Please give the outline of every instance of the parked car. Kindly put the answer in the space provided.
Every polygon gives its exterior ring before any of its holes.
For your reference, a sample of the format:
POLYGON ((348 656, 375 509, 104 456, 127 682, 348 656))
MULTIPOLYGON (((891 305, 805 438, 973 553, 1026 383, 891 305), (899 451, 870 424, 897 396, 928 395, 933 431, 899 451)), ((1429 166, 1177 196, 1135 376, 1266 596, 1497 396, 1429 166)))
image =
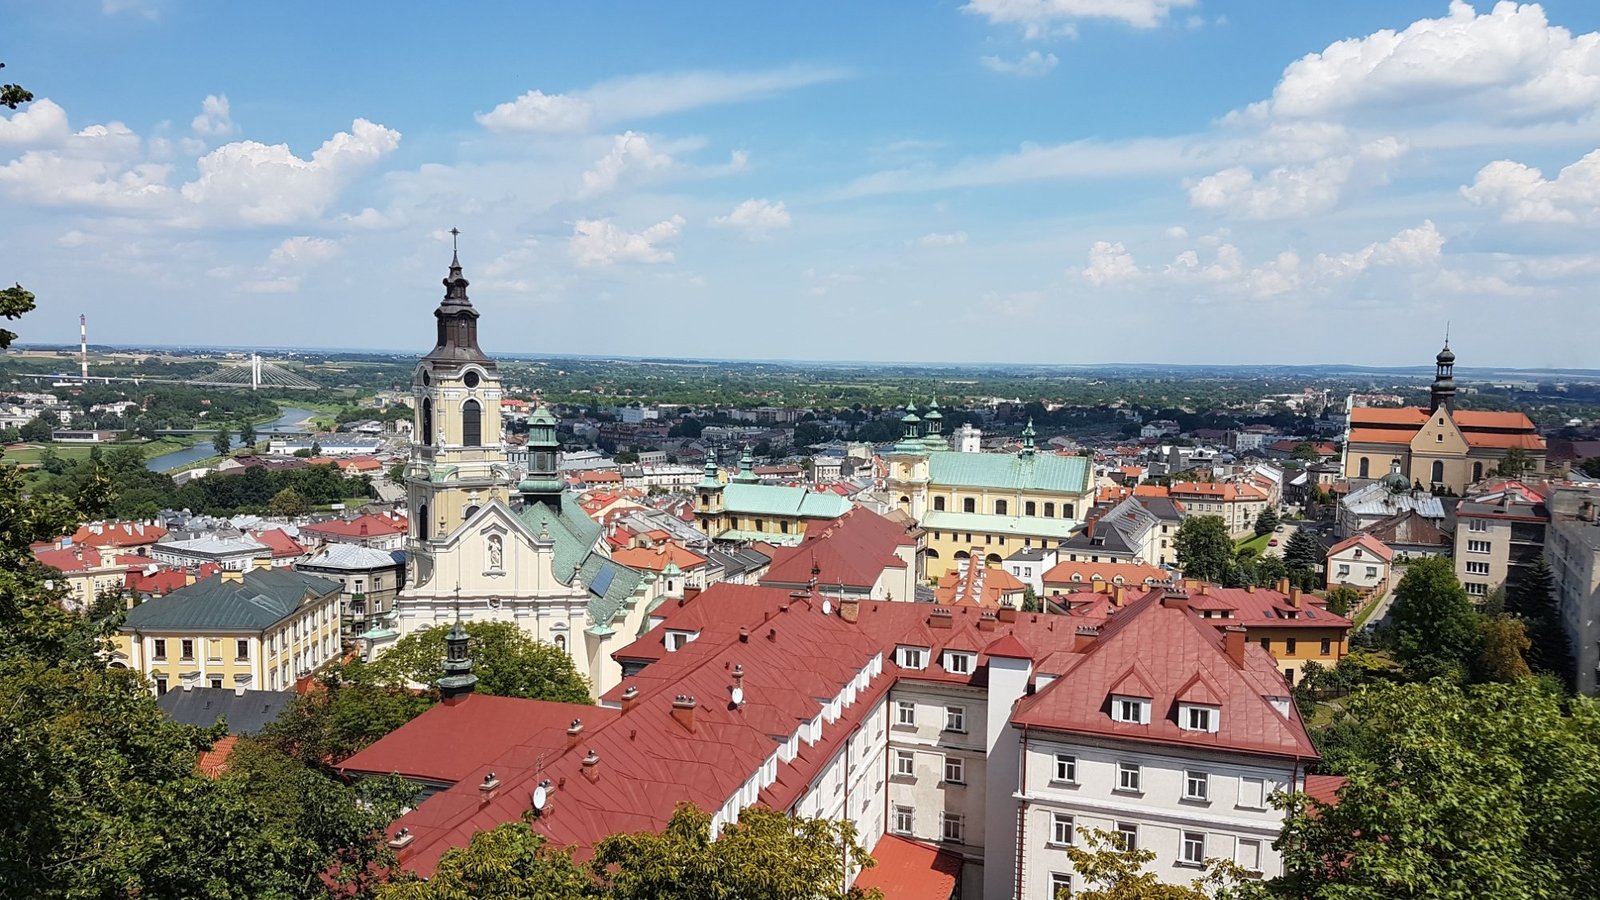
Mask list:
POLYGON ((1274 532, 1281 533, 1287 529, 1285 525, 1280 524, 1274 528, 1274 532))
POLYGON ((1276 538, 1272 538, 1267 542, 1267 546, 1272 547, 1278 546, 1279 542, 1276 538))

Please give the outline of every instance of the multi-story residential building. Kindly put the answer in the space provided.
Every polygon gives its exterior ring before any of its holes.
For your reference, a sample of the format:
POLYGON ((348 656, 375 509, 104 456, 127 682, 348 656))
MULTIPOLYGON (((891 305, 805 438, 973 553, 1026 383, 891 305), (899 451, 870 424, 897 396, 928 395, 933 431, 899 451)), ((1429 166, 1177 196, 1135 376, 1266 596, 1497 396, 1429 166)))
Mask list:
POLYGON ((386 616, 394 608, 394 600, 404 583, 405 565, 403 554, 347 543, 329 543, 314 555, 297 563, 295 570, 337 581, 341 584, 340 605, 343 639, 353 641, 386 616))
POLYGON ((384 551, 404 550, 409 525, 405 516, 365 514, 348 519, 332 519, 300 527, 300 535, 303 540, 316 544, 349 543, 384 551))
POLYGON ((1455 508, 1455 553, 1457 577, 1469 594, 1480 598, 1500 588, 1509 592, 1517 589, 1543 553, 1550 516, 1544 504, 1544 494, 1518 482, 1502 482, 1486 492, 1476 494, 1460 501, 1455 508))
POLYGON ((1556 487, 1547 498, 1550 520, 1546 533, 1546 555, 1551 568, 1563 623, 1576 664, 1576 686, 1581 693, 1594 694, 1600 681, 1600 490, 1573 486, 1556 487))
POLYGON ((1356 534, 1333 545, 1325 555, 1325 581, 1327 588, 1348 587, 1365 592, 1380 593, 1388 587, 1394 553, 1385 543, 1365 532, 1356 534))
POLYGON ((1058 551, 1054 548, 1036 547, 1017 550, 1003 561, 1002 567, 1014 577, 1033 590, 1036 596, 1042 596, 1045 591, 1043 580, 1045 573, 1055 566, 1059 558, 1058 551))
POLYGON ((1356 488, 1340 499, 1336 511, 1335 526, 1336 534, 1342 538, 1368 530, 1380 522, 1410 510, 1439 525, 1443 524, 1446 514, 1442 499, 1429 491, 1417 490, 1405 481, 1405 476, 1396 469, 1379 481, 1356 488))
POLYGON ((340 653, 340 582, 284 569, 246 571, 229 570, 132 607, 114 638, 113 665, 137 670, 150 678, 158 695, 181 685, 276 690, 290 689, 298 678, 323 666, 340 653))
POLYGON ((88 610, 98 596, 105 592, 119 590, 125 586, 129 572, 137 570, 140 562, 149 563, 147 557, 119 556, 90 547, 68 546, 64 547, 34 550, 34 555, 37 561, 60 572, 62 584, 69 594, 65 601, 76 610, 88 610))
POLYGON ((1529 418, 1521 412, 1499 412, 1455 409, 1454 354, 1447 344, 1436 357, 1436 378, 1431 387, 1429 407, 1387 408, 1356 406, 1352 395, 1343 456, 1344 475, 1351 479, 1377 479, 1396 465, 1408 484, 1418 484, 1428 490, 1448 490, 1457 496, 1495 470, 1511 448, 1523 451, 1535 474, 1545 470, 1546 444, 1529 418))
POLYGON ((179 540, 164 540, 151 546, 151 555, 158 563, 177 568, 188 568, 213 563, 228 571, 243 571, 255 567, 257 558, 270 560, 272 550, 268 545, 247 536, 229 537, 204 536, 179 540))
POLYGON ((759 584, 795 590, 813 588, 836 601, 845 599, 915 601, 917 587, 922 581, 920 548, 925 534, 919 529, 860 507, 852 509, 833 522, 811 528, 800 545, 777 550, 759 584))
POLYGON ((167 536, 169 530, 152 522, 125 522, 114 521, 88 523, 79 527, 72 536, 71 544, 75 546, 87 546, 98 550, 141 555, 149 555, 152 546, 167 536))
MULTIPOLYGON (((625 678, 591 707, 463 694, 458 661, 444 702, 343 763, 349 777, 398 772, 427 786, 423 800, 388 829, 400 866, 427 876, 446 850, 504 822, 522 821, 557 846, 589 846, 611 832, 661 828, 683 801, 711 812, 715 831, 755 803, 797 814, 850 820, 867 847, 916 845, 959 866, 959 897, 1044 897, 1082 884, 1062 849, 1089 826, 1120 830, 1157 854, 1149 869, 1164 882, 1187 883, 1205 857, 1230 857, 1270 878, 1283 870, 1272 843, 1284 816, 1269 803, 1273 793, 1304 788, 1306 766, 1317 758, 1274 660, 1237 627, 1218 627, 1190 605, 1191 594, 1169 585, 1143 592, 1102 626, 1066 627, 1067 617, 831 598, 781 589, 722 584, 662 610, 650 632, 617 653, 625 678)), ((872 883, 890 882, 903 853, 883 852, 872 883)))
POLYGON ((1245 483, 1187 482, 1174 482, 1168 488, 1168 498, 1181 503, 1186 516, 1218 516, 1224 520, 1230 535, 1239 537, 1251 532, 1259 515, 1271 505, 1268 492, 1258 485, 1245 483))

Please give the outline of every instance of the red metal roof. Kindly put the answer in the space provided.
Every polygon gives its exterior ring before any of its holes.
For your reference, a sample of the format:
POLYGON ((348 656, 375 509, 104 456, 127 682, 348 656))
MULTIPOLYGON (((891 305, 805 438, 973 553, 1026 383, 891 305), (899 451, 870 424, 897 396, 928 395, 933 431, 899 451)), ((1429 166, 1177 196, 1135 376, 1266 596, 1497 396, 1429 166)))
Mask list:
POLYGON ((1394 554, 1392 549, 1376 538, 1364 532, 1360 532, 1333 545, 1326 553, 1326 558, 1331 558, 1352 548, 1359 546, 1385 562, 1391 562, 1394 554))
POLYGON ((907 563, 895 554, 896 547, 916 545, 916 536, 902 526, 865 508, 856 507, 830 522, 820 522, 809 526, 801 543, 777 552, 760 583, 771 586, 802 587, 811 583, 813 578, 822 587, 841 585, 862 590, 872 589, 886 568, 905 569, 907 563))
POLYGON ((860 873, 854 886, 863 891, 875 888, 881 891, 885 900, 948 900, 953 895, 963 862, 958 854, 892 834, 885 834, 871 851, 877 865, 860 873))
POLYGON ((272 558, 276 559, 285 558, 293 558, 306 555, 307 549, 281 529, 268 529, 251 533, 253 538, 270 548, 272 558))
POLYGON ((336 519, 305 526, 300 530, 317 535, 330 535, 346 537, 377 537, 407 532, 408 524, 403 516, 383 516, 367 514, 350 519, 336 519))
POLYGON ((168 531, 163 527, 151 524, 127 522, 102 522, 81 525, 71 537, 74 544, 102 548, 138 546, 154 544, 167 535, 168 531))

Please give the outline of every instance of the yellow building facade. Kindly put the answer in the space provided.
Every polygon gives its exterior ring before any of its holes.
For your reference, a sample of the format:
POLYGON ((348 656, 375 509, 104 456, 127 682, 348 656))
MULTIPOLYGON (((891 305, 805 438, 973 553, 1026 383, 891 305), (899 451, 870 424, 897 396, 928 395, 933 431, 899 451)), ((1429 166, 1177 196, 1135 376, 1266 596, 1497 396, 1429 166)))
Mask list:
POLYGON ((226 571, 134 607, 113 639, 112 665, 138 670, 151 680, 157 695, 182 686, 276 690, 292 689, 296 680, 319 669, 341 654, 339 603, 341 588, 339 582, 286 569, 267 568, 244 572, 226 571))

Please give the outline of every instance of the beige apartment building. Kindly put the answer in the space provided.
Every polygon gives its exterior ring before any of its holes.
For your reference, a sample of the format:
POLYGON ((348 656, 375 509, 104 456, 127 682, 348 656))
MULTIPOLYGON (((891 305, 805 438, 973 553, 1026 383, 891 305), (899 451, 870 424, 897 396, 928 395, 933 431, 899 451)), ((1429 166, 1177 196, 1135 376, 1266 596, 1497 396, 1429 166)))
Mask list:
POLYGON ((1490 492, 1461 500, 1456 509, 1455 556, 1457 577, 1467 592, 1475 598, 1481 598, 1498 589, 1514 590, 1544 551, 1549 516, 1542 494, 1516 482, 1507 482, 1490 492))

